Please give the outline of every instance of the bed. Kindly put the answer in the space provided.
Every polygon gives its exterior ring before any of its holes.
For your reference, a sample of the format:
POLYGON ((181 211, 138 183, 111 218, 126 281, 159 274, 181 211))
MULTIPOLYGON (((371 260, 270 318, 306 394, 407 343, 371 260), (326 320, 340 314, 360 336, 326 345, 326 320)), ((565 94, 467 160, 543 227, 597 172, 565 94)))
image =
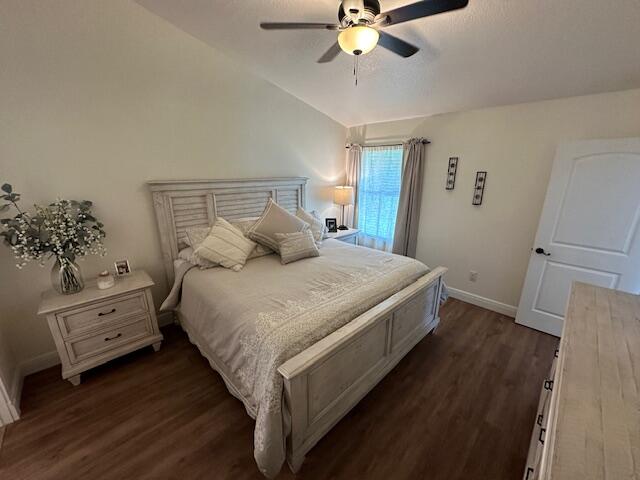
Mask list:
POLYGON ((247 411, 256 421, 254 436, 254 454, 259 468, 268 478, 276 475, 285 459, 294 473, 298 471, 307 452, 422 338, 437 327, 444 268, 427 269, 421 262, 327 239, 321 249, 321 256, 282 266, 276 254, 250 260, 240 273, 221 268, 200 270, 178 259, 179 250, 185 246, 185 229, 191 226, 208 225, 219 215, 229 220, 260 215, 270 197, 291 212, 305 205, 306 178, 272 178, 255 180, 163 181, 150 182, 158 224, 164 262, 178 319, 191 340, 224 380, 230 392, 243 402, 247 411))

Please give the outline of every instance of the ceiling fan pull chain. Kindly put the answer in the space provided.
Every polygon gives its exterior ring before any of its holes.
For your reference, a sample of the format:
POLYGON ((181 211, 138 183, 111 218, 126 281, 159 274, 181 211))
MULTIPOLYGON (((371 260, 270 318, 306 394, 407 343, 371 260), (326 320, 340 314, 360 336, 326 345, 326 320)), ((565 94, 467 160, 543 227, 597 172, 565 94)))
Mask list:
POLYGON ((355 85, 357 88, 358 83, 359 63, 359 55, 355 55, 354 64, 354 69, 355 85))

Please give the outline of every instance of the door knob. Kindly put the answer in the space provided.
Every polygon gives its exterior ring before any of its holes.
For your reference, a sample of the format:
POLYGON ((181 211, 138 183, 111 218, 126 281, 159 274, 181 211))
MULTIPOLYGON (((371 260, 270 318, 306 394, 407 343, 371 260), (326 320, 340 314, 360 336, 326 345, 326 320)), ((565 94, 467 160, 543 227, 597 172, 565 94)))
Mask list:
POLYGON ((535 253, 540 255, 551 256, 551 254, 544 251, 546 250, 542 249, 544 248, 538 247, 535 249, 535 253))

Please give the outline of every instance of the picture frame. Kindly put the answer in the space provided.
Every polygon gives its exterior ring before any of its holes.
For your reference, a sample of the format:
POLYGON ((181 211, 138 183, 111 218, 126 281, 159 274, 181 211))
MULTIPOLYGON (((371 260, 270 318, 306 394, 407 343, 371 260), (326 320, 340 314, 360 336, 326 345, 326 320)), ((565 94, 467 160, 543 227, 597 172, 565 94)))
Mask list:
POLYGON ((325 223, 328 232, 333 233, 337 232, 337 219, 335 218, 327 218, 325 219, 325 223))
POLYGON ((459 157, 450 157, 449 160, 447 172, 446 190, 454 190, 455 186, 456 177, 459 157))
POLYGON ((476 175, 476 179, 475 183, 473 196, 472 205, 476 206, 480 206, 482 204, 486 182, 487 175, 487 171, 478 171, 476 175))
POLYGON ((114 262, 116 276, 125 276, 130 274, 131 273, 131 269, 129 261, 126 259, 122 260, 121 260, 114 262))

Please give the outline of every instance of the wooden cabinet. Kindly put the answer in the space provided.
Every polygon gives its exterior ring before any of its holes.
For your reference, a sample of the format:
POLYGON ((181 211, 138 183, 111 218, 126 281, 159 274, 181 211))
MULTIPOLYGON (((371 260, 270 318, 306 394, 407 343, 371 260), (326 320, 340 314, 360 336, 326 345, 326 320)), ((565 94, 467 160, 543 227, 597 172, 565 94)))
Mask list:
POLYGON ((94 284, 89 285, 81 292, 71 295, 60 295, 52 291, 44 292, 38 314, 46 315, 62 365, 62 376, 76 386, 80 383, 80 376, 82 372, 129 352, 150 345, 157 351, 163 338, 159 331, 153 301, 150 290, 154 283, 145 271, 137 271, 127 276, 118 278, 114 287, 102 291, 94 284))
POLYGON ((530 448, 523 478, 527 480, 624 480, 640 478, 640 296, 580 283, 574 283, 567 310, 560 347, 548 378, 543 382, 538 411, 531 438, 530 448))
POLYGON ((549 418, 552 395, 559 350, 556 350, 550 371, 541 386, 541 391, 533 429, 531 436, 530 445, 523 480, 533 480, 539 478, 540 464, 544 447, 549 418))

